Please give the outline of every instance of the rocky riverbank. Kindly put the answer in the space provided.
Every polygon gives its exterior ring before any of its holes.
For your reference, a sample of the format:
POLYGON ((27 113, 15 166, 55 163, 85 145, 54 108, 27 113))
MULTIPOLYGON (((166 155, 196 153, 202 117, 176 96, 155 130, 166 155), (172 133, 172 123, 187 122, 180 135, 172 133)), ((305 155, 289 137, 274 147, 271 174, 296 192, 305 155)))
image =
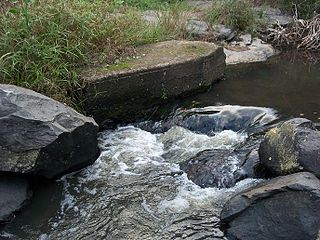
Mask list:
POLYGON ((269 180, 257 186, 237 194, 227 202, 222 211, 221 216, 221 223, 227 235, 230 239, 294 239, 319 239, 320 219, 317 213, 320 208, 319 202, 320 194, 319 168, 320 157, 318 144, 320 140, 320 133, 311 121, 301 118, 287 121, 274 128, 270 129, 266 134, 260 145, 259 149, 260 163, 256 167, 263 168, 267 176, 285 175, 269 180))

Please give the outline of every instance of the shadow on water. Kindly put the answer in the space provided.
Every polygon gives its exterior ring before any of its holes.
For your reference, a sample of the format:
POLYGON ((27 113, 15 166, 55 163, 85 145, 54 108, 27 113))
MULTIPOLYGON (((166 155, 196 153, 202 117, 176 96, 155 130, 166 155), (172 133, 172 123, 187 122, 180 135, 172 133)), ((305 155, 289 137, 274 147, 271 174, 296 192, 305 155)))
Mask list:
POLYGON ((231 67, 227 68, 226 78, 213 86, 212 89, 204 93, 177 101, 158 110, 158 114, 162 114, 172 110, 175 107, 189 108, 190 106, 195 107, 202 107, 216 105, 227 105, 225 104, 235 105, 267 107, 277 110, 281 114, 282 118, 297 117, 304 117, 316 122, 320 123, 320 63, 310 64, 312 63, 305 63, 304 59, 300 58, 293 54, 284 54, 273 58, 265 63, 250 64, 246 65, 231 67))

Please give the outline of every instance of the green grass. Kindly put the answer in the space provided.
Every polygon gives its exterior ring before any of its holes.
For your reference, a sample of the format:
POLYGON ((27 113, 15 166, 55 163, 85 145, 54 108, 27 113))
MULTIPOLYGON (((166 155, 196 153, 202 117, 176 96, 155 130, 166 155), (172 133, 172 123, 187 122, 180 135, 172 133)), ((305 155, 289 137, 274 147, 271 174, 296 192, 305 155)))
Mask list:
POLYGON ((209 12, 207 17, 209 22, 214 24, 221 23, 241 31, 250 31, 250 32, 254 31, 257 23, 257 15, 253 8, 253 4, 246 0, 224 0, 226 1, 218 2, 214 3, 212 8, 209 12))
POLYGON ((169 24, 175 19, 152 26, 145 23, 137 10, 123 6, 116 9, 104 0, 39 0, 29 1, 25 0, 19 4, 6 10, 0 17, 0 82, 13 84, 32 89, 73 106, 75 105, 72 93, 83 85, 77 74, 77 69, 90 65, 97 65, 103 62, 111 64, 117 59, 134 54, 134 48, 139 45, 181 37, 181 32, 177 30, 179 26, 169 24), (109 12, 112 7, 113 13, 109 12))
POLYGON ((183 1, 184 0, 112 0, 111 2, 113 5, 120 6, 126 5, 127 6, 135 7, 143 9, 166 9, 173 5, 183 1))

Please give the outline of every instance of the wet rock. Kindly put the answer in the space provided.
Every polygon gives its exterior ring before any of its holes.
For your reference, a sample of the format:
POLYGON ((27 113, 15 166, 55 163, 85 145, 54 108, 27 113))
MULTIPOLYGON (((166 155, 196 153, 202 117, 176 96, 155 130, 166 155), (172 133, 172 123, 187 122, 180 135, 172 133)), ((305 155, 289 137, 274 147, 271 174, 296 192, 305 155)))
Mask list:
POLYGON ((137 124, 137 126, 150 132, 159 133, 167 131, 172 127, 176 125, 181 126, 194 132, 205 134, 211 136, 218 132, 225 130, 231 130, 237 132, 246 132, 250 134, 264 130, 268 124, 277 119, 276 111, 270 108, 252 107, 247 107, 226 105, 224 106, 213 106, 201 108, 195 108, 187 110, 183 109, 179 109, 166 119, 155 123, 150 121, 148 121, 137 124))
POLYGON ((4 176, 0 176, 0 225, 6 223, 10 221, 14 218, 16 212, 20 210, 24 206, 26 202, 31 196, 31 192, 29 189, 29 185, 27 181, 23 179, 15 177, 4 176))
POLYGON ((198 185, 203 188, 208 187, 215 187, 222 188, 231 187, 235 185, 235 183, 244 178, 245 178, 245 174, 237 165, 238 162, 235 155, 234 157, 231 150, 215 149, 213 150, 208 150, 201 152, 194 157, 180 165, 181 170, 187 173, 188 178, 198 185))
POLYGON ((186 111, 182 114, 183 118, 181 122, 178 122, 178 125, 182 126, 192 131, 209 135, 213 135, 217 132, 225 130, 231 130, 237 132, 247 131, 249 134, 257 131, 261 131, 265 125, 276 119, 275 113, 273 110, 265 108, 246 107, 232 106, 218 106, 216 107, 208 107, 201 109, 193 109, 186 111))
POLYGON ((188 21, 187 24, 186 28, 187 32, 195 36, 199 36, 199 37, 208 35, 208 33, 209 27, 207 23, 203 21, 192 19, 188 21))
POLYGON ((311 172, 320 178, 320 132, 316 130, 314 124, 309 120, 302 118, 297 118, 285 122, 278 127, 271 129, 265 136, 264 140, 260 146, 259 152, 262 164, 274 175, 282 175, 303 170, 311 172))
POLYGON ((276 52, 272 45, 268 44, 257 38, 254 38, 251 45, 249 46, 244 46, 244 43, 240 42, 233 42, 228 46, 224 48, 224 52, 226 55, 226 61, 227 65, 239 64, 246 63, 261 62, 265 61, 270 57, 276 54, 276 52))
POLYGON ((229 41, 227 42, 234 40, 232 39, 236 36, 236 32, 231 29, 226 27, 227 26, 220 24, 216 24, 218 25, 213 25, 212 28, 216 37, 218 41, 225 41, 223 40, 229 41))
POLYGON ((263 135, 261 134, 256 134, 251 136, 243 143, 234 150, 234 154, 240 159, 240 167, 244 172, 246 177, 249 178, 262 178, 266 177, 265 171, 264 170, 262 166, 261 168, 261 163, 258 151, 261 143, 263 139, 263 135))
POLYGON ((288 239, 292 240, 311 239, 317 239, 320 227, 320 219, 318 215, 320 208, 320 181, 313 175, 309 173, 298 173, 296 174, 276 178, 240 193, 231 198, 224 207, 221 214, 222 225, 226 231, 227 236, 231 239, 260 240, 267 240, 271 239, 276 240, 288 239))
POLYGON ((10 85, 6 85, 0 84, 0 171, 34 175, 39 175, 50 178, 78 169, 95 161, 98 155, 97 138, 98 126, 92 118, 86 117, 80 114, 71 108, 45 96, 30 90, 10 85))

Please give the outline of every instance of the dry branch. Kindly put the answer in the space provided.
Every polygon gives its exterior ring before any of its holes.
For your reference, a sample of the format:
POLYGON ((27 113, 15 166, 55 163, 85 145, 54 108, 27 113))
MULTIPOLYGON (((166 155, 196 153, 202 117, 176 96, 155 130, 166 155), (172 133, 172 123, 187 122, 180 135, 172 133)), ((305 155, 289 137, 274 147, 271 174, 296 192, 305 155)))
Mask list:
POLYGON ((305 20, 299 19, 295 16, 292 24, 287 27, 283 27, 279 23, 276 28, 270 30, 271 32, 270 36, 278 46, 285 47, 294 47, 299 49, 320 50, 320 14, 317 14, 313 18, 309 20, 305 20))

